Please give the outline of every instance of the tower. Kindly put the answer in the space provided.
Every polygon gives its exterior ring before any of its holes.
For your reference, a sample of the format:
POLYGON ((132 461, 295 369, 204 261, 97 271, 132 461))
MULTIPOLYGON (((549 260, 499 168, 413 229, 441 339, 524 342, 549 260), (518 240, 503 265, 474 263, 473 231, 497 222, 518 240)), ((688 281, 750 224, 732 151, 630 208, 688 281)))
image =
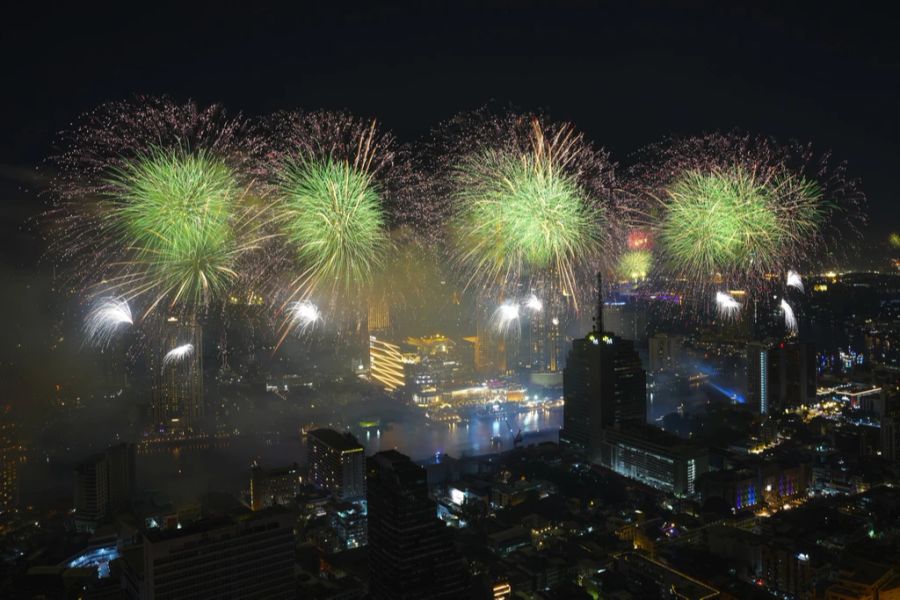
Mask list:
POLYGON ((367 464, 368 532, 370 579, 369 593, 373 600, 456 599, 465 597, 468 585, 465 563, 455 552, 446 528, 436 517, 436 503, 429 497, 425 469, 415 464, 406 456, 394 450, 376 453, 367 464))
POLYGON ((190 432, 198 430, 205 412, 203 393, 203 360, 202 327, 195 321, 181 321, 175 317, 169 317, 161 326, 159 342, 152 367, 154 371, 154 383, 152 409, 155 426, 171 432, 190 432), (178 356, 173 355, 177 350, 178 356))
POLYGON ((564 400, 564 427, 560 434, 560 442, 593 450, 599 446, 604 428, 615 427, 628 423, 644 424, 646 420, 646 374, 642 367, 641 360, 632 343, 603 330, 603 302, 601 277, 598 273, 598 301, 595 309, 594 328, 586 337, 574 340, 563 374, 564 400))

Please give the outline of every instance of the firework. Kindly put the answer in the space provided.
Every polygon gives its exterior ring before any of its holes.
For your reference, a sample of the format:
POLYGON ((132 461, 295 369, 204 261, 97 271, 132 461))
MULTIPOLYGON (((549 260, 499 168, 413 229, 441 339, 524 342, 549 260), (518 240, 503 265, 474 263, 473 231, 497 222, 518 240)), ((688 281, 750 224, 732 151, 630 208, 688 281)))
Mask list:
POLYGON ((289 306, 289 311, 291 322, 303 332, 322 320, 322 316, 317 306, 309 301, 294 301, 289 306))
POLYGON ((358 306, 372 291, 376 277, 385 270, 392 249, 391 228, 415 221, 414 202, 407 202, 404 195, 414 193, 408 163, 397 153, 392 137, 377 128, 376 123, 341 113, 281 113, 267 124, 274 144, 269 169, 276 197, 275 217, 284 241, 284 270, 290 279, 287 293, 290 301, 303 300, 313 295, 336 307, 358 306))
POLYGON ((492 320, 496 331, 503 335, 507 335, 518 327, 520 315, 520 308, 518 303, 512 302, 506 302, 499 305, 495 311, 492 320))
POLYGON ((735 318, 739 313, 741 306, 730 294, 720 291, 716 293, 716 303, 718 312, 721 317, 728 319, 735 318))
POLYGON ((804 292, 804 285, 801 276, 796 272, 792 270, 788 270, 786 277, 786 286, 794 288, 798 290, 802 293, 804 292))
POLYGON ((621 256, 618 267, 618 272, 620 277, 636 281, 641 280, 646 278, 652 266, 652 254, 646 250, 631 250, 626 252, 621 256))
POLYGON ((900 233, 892 232, 889 236, 888 241, 890 245, 894 248, 900 248, 900 233))
POLYGON ((524 303, 524 306, 534 312, 541 312, 543 309, 543 303, 535 294, 531 294, 524 303))
POLYGON ((122 328, 133 324, 133 318, 129 304, 124 300, 112 297, 105 297, 95 301, 85 320, 84 329, 86 342, 97 347, 105 347, 122 328))
POLYGON ((164 355, 163 362, 163 368, 179 363, 192 356, 194 352, 194 348, 193 344, 188 343, 186 344, 180 345, 170 350, 164 355))
POLYGON ((461 140, 446 159, 454 258, 468 283, 503 294, 505 290, 523 284, 542 289, 549 284, 559 290, 578 291, 584 275, 594 271, 604 255, 610 237, 609 226, 613 213, 608 205, 611 170, 605 154, 592 149, 572 127, 547 124, 535 117, 509 117, 485 122, 460 136, 461 140))
POLYGON ((863 199, 854 181, 846 179, 844 165, 830 166, 827 156, 815 156, 808 146, 778 145, 769 139, 729 134, 713 134, 708 136, 668 141, 645 150, 644 157, 631 173, 638 194, 644 201, 643 216, 657 246, 660 270, 673 281, 682 281, 702 292, 718 281, 753 289, 773 273, 786 271, 788 266, 814 260, 833 247, 843 230, 853 231, 859 215, 858 208, 863 199))
POLYGON ((780 302, 780 308, 783 314, 786 329, 792 334, 797 332, 798 328, 798 323, 794 312, 792 308, 783 297, 780 302))
POLYGON ((813 236, 825 214, 819 207, 821 195, 816 185, 786 174, 780 176, 764 175, 738 167, 725 170, 715 169, 709 172, 689 171, 677 179, 667 190, 665 214, 659 227, 659 239, 665 250, 664 256, 673 266, 675 271, 699 277, 707 277, 716 273, 732 275, 750 272, 764 272, 778 266, 784 254, 792 245, 813 236))
POLYGON ((74 286, 92 293, 108 289, 133 304, 141 304, 145 315, 161 306, 172 312, 195 314, 218 299, 237 283, 240 264, 258 245, 261 208, 244 204, 248 197, 243 181, 252 174, 252 159, 259 151, 259 143, 247 135, 244 120, 227 118, 219 106, 201 110, 194 104, 177 105, 167 99, 140 98, 132 102, 107 104, 82 118, 80 124, 61 136, 67 150, 53 159, 61 171, 53 187, 57 202, 48 215, 55 229, 51 238, 51 251, 66 263, 64 272, 72 276, 74 286))

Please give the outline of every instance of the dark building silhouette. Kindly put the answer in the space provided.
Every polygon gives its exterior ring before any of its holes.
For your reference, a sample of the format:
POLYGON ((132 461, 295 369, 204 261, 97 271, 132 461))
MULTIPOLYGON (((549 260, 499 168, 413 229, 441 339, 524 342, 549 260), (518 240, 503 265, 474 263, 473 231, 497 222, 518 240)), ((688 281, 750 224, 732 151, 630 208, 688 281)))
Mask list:
POLYGON ((376 600, 452 599, 468 597, 469 585, 465 563, 455 552, 445 526, 437 519, 435 502, 429 497, 425 469, 415 464, 406 456, 393 450, 376 453, 367 463, 368 533, 370 578, 369 589, 371 599, 376 600))
MULTIPOLYGON (((564 427, 560 434, 560 442, 593 450, 599 447, 603 429, 628 424, 643 424, 646 419, 646 374, 632 342, 604 331, 602 291, 600 287, 593 331, 583 338, 574 340, 563 374, 564 396, 564 427)), ((597 286, 602 286, 599 274, 597 286)))
POLYGON ((133 496, 135 481, 135 446, 127 442, 108 448, 105 452, 96 454, 78 464, 75 469, 74 511, 74 521, 78 530, 93 531, 99 522, 111 513, 127 508, 133 496))
POLYGON ((294 570, 294 552, 293 517, 290 512, 274 509, 258 512, 198 521, 184 529, 146 531, 140 546, 124 552, 122 579, 125 597, 137 600, 189 598, 216 600, 231 598, 269 600, 296 598, 294 570))
POLYGON ((793 341, 763 341, 749 343, 747 347, 747 392, 746 399, 748 407, 756 413, 762 415, 792 407, 813 402, 816 398, 817 376, 815 347, 812 343, 793 341))
POLYGON ((365 485, 366 481, 365 452, 363 447, 352 434, 339 432, 329 429, 318 429, 309 432, 307 440, 308 447, 309 477, 310 481, 319 487, 328 491, 341 500, 361 499, 366 496, 365 485))

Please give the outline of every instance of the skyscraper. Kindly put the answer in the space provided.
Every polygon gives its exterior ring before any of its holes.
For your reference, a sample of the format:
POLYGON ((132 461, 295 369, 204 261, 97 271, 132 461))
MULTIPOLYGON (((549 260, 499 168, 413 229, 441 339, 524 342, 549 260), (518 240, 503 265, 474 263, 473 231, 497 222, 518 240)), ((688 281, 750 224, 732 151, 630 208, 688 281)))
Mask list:
POLYGON ((109 504, 109 487, 108 464, 104 454, 96 454, 76 466, 75 473, 74 509, 74 518, 76 529, 80 531, 94 531, 99 521, 106 516, 109 504))
POLYGON ((342 434, 330 429, 318 429, 309 432, 307 440, 308 447, 309 479, 312 483, 330 492, 339 500, 354 500, 364 498, 366 494, 365 455, 363 447, 350 432, 342 434))
POLYGON ((171 432, 191 432, 198 428, 205 412, 203 395, 202 328, 198 323, 180 321, 174 317, 169 317, 161 326, 160 344, 156 352, 154 368, 154 384, 152 404, 153 416, 156 426, 171 432), (184 349, 183 357, 176 360, 166 360, 167 355, 175 349, 184 349))
POLYGON ((428 495, 425 469, 415 464, 406 456, 394 450, 376 453, 367 462, 368 533, 370 576, 369 590, 372 600, 454 599, 465 598, 468 591, 468 579, 464 561, 456 555, 446 528, 436 516, 436 504, 428 495))
MULTIPOLYGON (((563 375, 564 399, 564 426, 560 434, 560 443, 580 446, 595 451, 599 446, 604 428, 632 423, 643 424, 646 420, 646 374, 632 342, 604 331, 602 291, 600 287, 593 331, 584 338, 574 340, 563 375)), ((601 285, 599 274, 597 285, 601 285)))
POLYGON ((77 465, 75 470, 74 517, 76 528, 80 530, 93 531, 99 522, 113 511, 127 508, 133 496, 135 480, 135 445, 128 443, 124 443, 108 448, 105 452, 96 454, 77 465))
POLYGON ((747 343, 747 391, 746 398, 748 407, 756 413, 762 415, 778 410, 810 403, 815 399, 817 383, 816 355, 814 345, 808 342, 792 341, 784 341, 776 342, 768 340, 747 343))

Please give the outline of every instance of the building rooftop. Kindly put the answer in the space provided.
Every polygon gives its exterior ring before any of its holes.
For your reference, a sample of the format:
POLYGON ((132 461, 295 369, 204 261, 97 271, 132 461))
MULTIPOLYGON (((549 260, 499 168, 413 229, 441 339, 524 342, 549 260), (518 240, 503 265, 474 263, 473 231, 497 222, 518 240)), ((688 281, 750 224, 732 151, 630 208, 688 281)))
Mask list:
POLYGON ((309 431, 308 435, 317 439, 328 446, 339 451, 344 451, 359 450, 363 448, 353 435, 349 433, 340 433, 334 430, 325 428, 309 431))

